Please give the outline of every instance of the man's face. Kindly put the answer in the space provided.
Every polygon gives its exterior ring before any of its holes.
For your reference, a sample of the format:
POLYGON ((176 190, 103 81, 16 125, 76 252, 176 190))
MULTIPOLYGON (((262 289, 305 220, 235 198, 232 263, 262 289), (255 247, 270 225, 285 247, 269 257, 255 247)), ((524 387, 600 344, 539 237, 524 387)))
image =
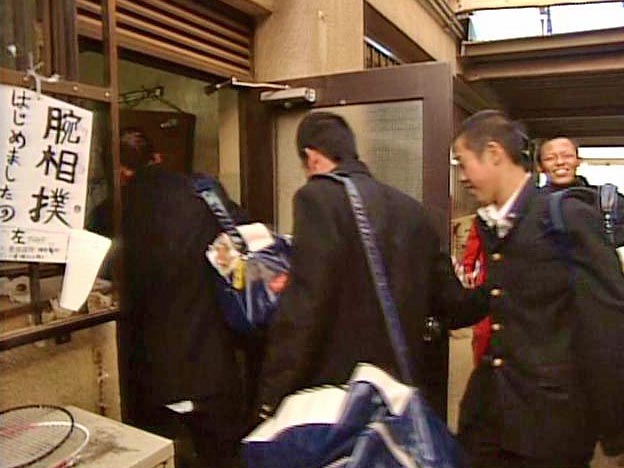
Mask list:
POLYGON ((466 143, 463 137, 459 137, 454 144, 454 158, 457 163, 460 170, 460 181, 469 192, 474 195, 481 204, 486 205, 495 202, 497 174, 490 153, 487 149, 480 155, 466 147, 466 143))
POLYGON ((540 157, 540 167, 542 171, 547 177, 551 184, 557 186, 566 186, 570 185, 574 182, 576 175, 576 171, 580 163, 575 146, 568 138, 556 138, 544 144, 541 150, 540 157))

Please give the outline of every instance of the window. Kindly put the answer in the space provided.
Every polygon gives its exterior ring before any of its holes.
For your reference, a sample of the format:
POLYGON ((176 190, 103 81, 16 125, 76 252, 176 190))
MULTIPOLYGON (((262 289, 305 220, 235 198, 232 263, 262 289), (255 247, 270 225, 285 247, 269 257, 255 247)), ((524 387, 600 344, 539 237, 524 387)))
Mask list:
POLYGON ((492 41, 516 38, 544 36, 567 33, 620 27, 624 26, 624 2, 606 2, 601 3, 549 6, 551 7, 517 8, 475 11, 471 14, 469 20, 469 41, 492 41))

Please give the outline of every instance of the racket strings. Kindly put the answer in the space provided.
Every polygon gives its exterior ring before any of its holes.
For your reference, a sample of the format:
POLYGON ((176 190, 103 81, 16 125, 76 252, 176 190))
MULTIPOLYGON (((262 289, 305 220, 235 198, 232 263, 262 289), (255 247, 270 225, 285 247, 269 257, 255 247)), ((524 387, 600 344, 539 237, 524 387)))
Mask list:
POLYGON ((12 431, 15 435, 8 437, 2 437, 0 441, 0 451, 3 455, 3 461, 0 465, 1 467, 8 462, 9 466, 19 460, 26 460, 38 454, 48 450, 55 444, 51 441, 58 441, 63 439, 68 431, 68 427, 64 425, 53 425, 50 423, 35 423, 24 427, 20 427, 19 431, 12 431), (15 461, 9 462, 7 458, 15 461))
POLYGON ((29 406, 10 409, 0 413, 0 468, 13 468, 26 467, 47 456, 59 447, 71 434, 74 422, 70 413, 63 408, 40 405, 29 406))

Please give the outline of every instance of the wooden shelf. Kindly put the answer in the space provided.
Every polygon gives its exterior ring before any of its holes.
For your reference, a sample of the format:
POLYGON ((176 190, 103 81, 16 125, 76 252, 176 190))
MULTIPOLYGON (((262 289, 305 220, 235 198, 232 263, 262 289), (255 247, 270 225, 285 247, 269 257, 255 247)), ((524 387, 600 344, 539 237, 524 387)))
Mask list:
MULTIPOLYGON (((12 278, 20 276, 29 276, 30 272, 29 263, 24 263, 6 262, 0 262, 0 276, 12 278)), ((39 277, 44 278, 52 276, 63 275, 65 264, 46 264, 42 263, 38 265, 39 277)))
POLYGON ((30 326, 24 329, 11 332, 4 334, 0 334, 0 351, 4 351, 19 346, 35 342, 41 340, 63 335, 107 322, 117 320, 119 315, 119 308, 113 308, 102 311, 72 316, 66 319, 56 320, 47 324, 30 326))
MULTIPOLYGON (((36 304, 29 303, 21 304, 11 304, 7 307, 0 308, 0 320, 10 317, 14 316, 18 316, 24 314, 32 313, 36 310, 40 310, 44 307, 49 304, 49 301, 41 301, 36 304)), ((2 301, 0 299, 0 306, 2 305, 2 301)))

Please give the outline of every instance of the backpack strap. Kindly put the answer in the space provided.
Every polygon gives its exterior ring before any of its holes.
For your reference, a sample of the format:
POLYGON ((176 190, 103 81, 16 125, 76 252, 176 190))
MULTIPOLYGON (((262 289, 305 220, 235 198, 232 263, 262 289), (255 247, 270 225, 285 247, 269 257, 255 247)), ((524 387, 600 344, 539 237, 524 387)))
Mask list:
POLYGON ((562 201, 567 194, 567 190, 562 190, 560 191, 554 192, 549 195, 548 207, 549 213, 549 219, 550 225, 556 234, 566 234, 566 226, 563 218, 562 201))
POLYGON ((218 182, 213 177, 205 175, 197 175, 192 178, 193 185, 196 193, 209 207, 211 211, 217 219, 224 232, 230 237, 238 250, 244 253, 248 250, 246 243, 236 228, 236 224, 217 192, 218 182))
POLYGON ((603 228, 606 240, 610 245, 615 245, 615 230, 618 214, 618 194, 617 187, 613 184, 608 183, 598 187, 596 192, 594 188, 574 187, 555 192, 550 194, 548 203, 549 215, 549 224, 554 233, 561 235, 565 234, 567 231, 563 215, 562 202, 565 197, 571 197, 578 198, 600 209, 603 219, 603 228))
POLYGON ((346 173, 328 173, 320 176, 335 180, 343 184, 350 202, 370 270, 375 288, 385 319, 387 331, 396 356, 402 378, 405 383, 414 384, 411 369, 409 362, 407 342, 401 326, 397 308, 391 294, 383 261, 376 242, 374 231, 368 219, 363 201, 356 186, 346 173))
POLYGON ((573 289, 575 286, 575 280, 576 270, 572 258, 572 248, 570 236, 567 235, 567 230, 564 219, 562 205, 563 200, 568 194, 568 189, 559 191, 548 194, 548 219, 544 221, 547 228, 547 233, 551 236, 554 250, 560 259, 567 265, 569 273, 567 281, 569 288, 573 289))
POLYGON ((604 228, 607 239, 612 245, 615 245, 615 226, 617 222, 618 196, 617 187, 613 184, 608 183, 599 187, 598 191, 600 208, 603 218, 604 228))

